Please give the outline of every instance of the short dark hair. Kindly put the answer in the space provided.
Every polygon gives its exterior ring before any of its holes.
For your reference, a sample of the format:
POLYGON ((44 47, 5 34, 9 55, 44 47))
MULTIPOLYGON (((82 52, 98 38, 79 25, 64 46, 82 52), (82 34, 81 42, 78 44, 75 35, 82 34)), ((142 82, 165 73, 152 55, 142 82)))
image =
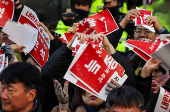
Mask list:
POLYGON ((85 6, 89 5, 90 7, 91 3, 91 0, 74 0, 74 6, 76 4, 85 6))
POLYGON ((19 62, 15 63, 11 65, 6 68, 1 72, 0 81, 5 84, 18 83, 22 83, 25 89, 26 94, 29 90, 34 89, 38 92, 40 89, 42 85, 42 81, 41 77, 40 72, 37 67, 34 66, 28 63, 22 62, 19 62))
POLYGON ((108 111, 111 106, 117 107, 128 108, 136 107, 139 108, 140 111, 143 111, 144 109, 144 99, 141 93, 133 87, 131 86, 121 86, 120 88, 116 88, 111 91, 108 96, 106 102, 106 109, 107 107, 108 111))

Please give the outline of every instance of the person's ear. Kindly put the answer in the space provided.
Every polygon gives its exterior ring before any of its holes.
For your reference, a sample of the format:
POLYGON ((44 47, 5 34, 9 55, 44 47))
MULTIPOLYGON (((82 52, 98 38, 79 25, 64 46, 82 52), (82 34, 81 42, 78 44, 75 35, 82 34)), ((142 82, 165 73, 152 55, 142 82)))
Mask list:
POLYGON ((32 89, 27 92, 28 96, 28 101, 33 101, 35 99, 37 92, 35 89, 32 89))
POLYGON ((78 9, 79 7, 79 5, 77 4, 75 4, 75 8, 78 9))
POLYGON ((146 110, 141 111, 144 112, 146 112, 146 110))

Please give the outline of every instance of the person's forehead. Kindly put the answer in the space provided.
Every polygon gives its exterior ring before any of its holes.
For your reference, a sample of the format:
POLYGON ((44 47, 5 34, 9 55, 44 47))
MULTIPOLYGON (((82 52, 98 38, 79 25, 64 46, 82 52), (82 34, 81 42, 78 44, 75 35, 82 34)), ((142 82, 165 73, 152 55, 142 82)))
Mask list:
POLYGON ((20 90, 23 86, 23 84, 21 83, 14 83, 6 84, 2 82, 1 83, 2 85, 14 88, 20 88, 20 90))
POLYGON ((108 112, 140 112, 140 109, 136 107, 129 108, 117 107, 112 106, 109 110, 111 110, 108 112))
POLYGON ((150 30, 142 26, 138 26, 137 25, 136 30, 150 30))

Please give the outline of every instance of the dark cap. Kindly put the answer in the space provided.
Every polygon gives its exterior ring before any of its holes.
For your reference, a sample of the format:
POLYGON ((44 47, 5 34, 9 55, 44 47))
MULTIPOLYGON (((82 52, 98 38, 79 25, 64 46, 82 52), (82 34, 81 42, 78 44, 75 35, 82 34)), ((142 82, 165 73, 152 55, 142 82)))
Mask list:
POLYGON ((62 16, 67 17, 71 16, 75 16, 76 15, 72 8, 64 8, 63 10, 62 8, 61 14, 62 12, 62 16))
POLYGON ((162 71, 163 75, 165 75, 167 71, 162 67, 160 65, 158 69, 160 69, 162 71))

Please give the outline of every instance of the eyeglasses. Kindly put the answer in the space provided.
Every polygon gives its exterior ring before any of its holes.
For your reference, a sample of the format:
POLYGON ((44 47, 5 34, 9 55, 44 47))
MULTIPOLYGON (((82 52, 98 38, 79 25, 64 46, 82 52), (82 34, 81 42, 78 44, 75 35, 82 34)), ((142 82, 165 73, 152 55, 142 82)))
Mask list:
POLYGON ((142 32, 146 35, 154 34, 152 33, 154 32, 147 30, 143 31, 141 30, 139 31, 135 31, 135 34, 140 35, 142 34, 142 32))

